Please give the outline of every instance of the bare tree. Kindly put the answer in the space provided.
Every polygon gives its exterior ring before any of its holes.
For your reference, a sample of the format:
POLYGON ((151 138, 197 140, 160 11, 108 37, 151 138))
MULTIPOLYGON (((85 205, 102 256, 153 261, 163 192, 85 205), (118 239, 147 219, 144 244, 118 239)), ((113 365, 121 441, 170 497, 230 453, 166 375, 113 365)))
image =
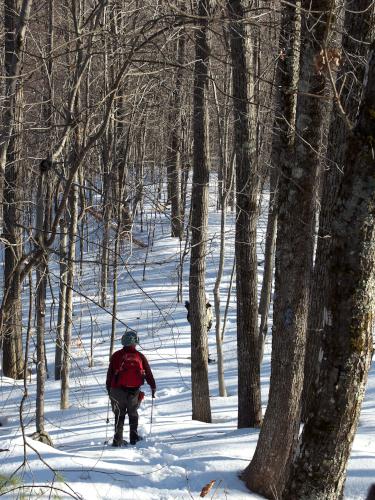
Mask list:
POLYGON ((270 194, 265 245, 264 258, 264 268, 261 292, 259 304, 260 325, 259 329, 260 345, 260 359, 263 360, 264 346, 268 329, 268 318, 271 300, 275 254, 276 246, 277 224, 277 198, 279 171, 277 167, 272 164, 270 175, 270 194))
POLYGON ((56 334, 55 361, 55 380, 61 380, 61 369, 62 367, 64 334, 66 310, 66 299, 67 277, 67 225, 65 219, 61 217, 60 222, 59 261, 59 295, 58 316, 56 334))
POLYGON ((260 383, 259 333, 258 324, 257 273, 256 238, 256 228, 258 216, 259 181, 256 158, 256 135, 254 127, 253 107, 248 103, 253 95, 251 38, 246 31, 246 18, 243 2, 239 0, 229 0, 227 4, 230 23, 230 35, 232 66, 233 96, 235 139, 236 175, 237 192, 236 233, 235 249, 236 255, 237 315, 238 396, 238 427, 259 427, 262 419, 260 383))
POLYGON ((208 349, 206 315, 205 281, 208 214, 208 194, 209 172, 206 155, 206 106, 205 101, 208 82, 208 53, 207 34, 209 6, 208 0, 198 0, 196 11, 198 17, 195 35, 194 96, 193 135, 194 140, 193 159, 193 171, 191 227, 191 248, 189 286, 191 334, 191 366, 192 388, 192 418, 205 422, 211 422, 211 413, 208 380, 208 349))
MULTIPOLYGON (((223 397, 227 397, 224 375, 224 361, 223 344, 225 328, 225 322, 221 323, 220 296, 220 287, 224 271, 225 257, 226 223, 227 200, 231 189, 231 183, 230 181, 228 188, 218 194, 220 198, 219 206, 221 207, 220 232, 220 243, 219 264, 213 292, 214 294, 215 320, 216 345, 217 351, 218 378, 219 388, 219 395, 223 397)), ((231 172, 231 182, 233 179, 234 169, 232 164, 223 169, 224 173, 223 177, 223 181, 227 186, 227 173, 231 172)))
POLYGON ((23 368, 21 293, 21 282, 18 265, 22 254, 22 233, 21 226, 22 216, 20 199, 22 170, 21 161, 21 136, 23 119, 22 110, 22 101, 23 89, 21 73, 26 30, 30 15, 33 0, 23 0, 22 6, 20 0, 4 0, 5 59, 5 98, 0 143, 0 175, 4 175, 3 214, 5 248, 4 275, 4 290, 3 303, 8 302, 8 310, 2 309, 0 316, 0 331, 3 354, 3 371, 5 375, 14 378, 22 378, 23 368))
MULTIPOLYGON (((315 67, 314 62, 324 48, 328 46, 335 2, 330 0, 320 0, 314 3, 314 11, 309 0, 302 0, 302 43, 300 57, 300 74, 296 116, 296 132, 294 161, 282 164, 279 194, 280 198, 276 252, 274 317, 272 346, 271 381, 268 405, 254 456, 244 473, 244 478, 249 488, 271 498, 277 498, 282 491, 298 435, 300 416, 300 402, 303 383, 303 366, 311 271, 313 259, 316 185, 320 162, 319 149, 325 107, 323 98, 326 81, 325 75, 315 67)), ((284 20, 287 24, 290 40, 298 35, 296 19, 298 6, 296 1, 283 7, 284 20)), ((280 43, 285 43, 282 36, 280 43)))
POLYGON ((339 98, 334 107, 329 132, 327 154, 322 182, 322 194, 319 224, 319 229, 313 275, 310 307, 307 332, 302 416, 302 420, 306 421, 309 411, 309 402, 315 390, 314 382, 317 376, 317 370, 319 366, 319 355, 323 323, 327 273, 326 268, 327 258, 331 242, 331 233, 333 210, 343 176, 345 156, 345 150, 342 146, 346 141, 351 129, 351 124, 358 112, 362 90, 363 76, 373 29, 375 3, 371 0, 358 2, 353 0, 347 2, 345 16, 341 55, 341 66, 335 84, 336 92, 339 98), (357 36, 352 36, 353 31, 357 36))
MULTIPOLYGON (((174 85, 170 105, 171 106, 169 119, 170 133, 170 143, 168 147, 167 158, 167 170, 168 176, 169 196, 171 203, 171 233, 172 237, 178 237, 182 239, 184 226, 182 218, 181 177, 181 116, 182 94, 182 87, 184 72, 183 66, 185 61, 186 41, 186 32, 182 26, 176 42, 176 52, 177 66, 174 85)), ((184 11, 184 4, 180 6, 184 11)))
POLYGON ((70 192, 69 207, 70 212, 68 233, 69 239, 68 245, 66 277, 65 313, 63 347, 63 357, 61 371, 61 409, 69 408, 70 375, 71 361, 71 343, 73 316, 73 293, 75 274, 76 236, 77 238, 78 214, 78 190, 77 185, 78 174, 74 179, 74 184, 70 192))
MULTIPOLYGON (((76 93, 71 118, 74 124, 72 141, 70 145, 68 146, 70 150, 68 168, 68 172, 74 172, 72 183, 69 193, 69 212, 68 241, 66 283, 64 332, 63 345, 63 357, 61 371, 61 398, 60 405, 61 409, 65 409, 69 408, 70 375, 71 363, 71 344, 73 317, 73 294, 75 275, 76 241, 78 230, 78 206, 79 202, 78 189, 79 170, 76 166, 79 161, 79 155, 85 140, 82 135, 82 125, 79 121, 78 117, 82 111, 82 91, 81 87, 76 93)), ((80 72, 84 59, 82 30, 83 18, 83 6, 81 0, 72 3, 72 18, 75 36, 73 46, 75 50, 75 69, 76 73, 74 80, 78 81, 78 73, 80 72)))
POLYGON ((16 117, 16 113, 19 113, 19 92, 22 92, 20 82, 22 67, 24 45, 26 32, 30 16, 33 0, 13 0, 5 0, 4 5, 5 52, 5 74, 7 78, 5 82, 6 86, 5 91, 5 99, 2 130, 1 133, 0 160, 1 172, 5 172, 8 151, 11 141, 15 139, 15 133, 14 128, 19 121, 16 117))
POLYGON ((49 207, 50 199, 48 185, 49 178, 50 162, 42 161, 40 165, 40 171, 37 196, 36 209, 36 231, 35 238, 36 244, 40 249, 44 253, 36 268, 36 322, 37 344, 37 386, 36 409, 36 433, 33 434, 33 438, 46 443, 52 445, 51 439, 45 430, 44 419, 45 384, 46 376, 45 349, 45 332, 46 298, 47 276, 48 271, 47 260, 47 253, 43 247, 44 235, 49 231, 49 207))
MULTIPOLYGON (((375 123, 371 111, 375 104, 375 43, 371 48, 369 63, 359 115, 346 146, 345 169, 341 187, 334 207, 331 246, 328 256, 326 271, 328 275, 322 345, 322 359, 316 393, 313 399, 309 416, 305 424, 291 472, 283 498, 294 499, 308 498, 331 500, 342 497, 348 459, 357 426, 372 354, 372 335, 374 311, 375 245, 375 187, 373 176, 375 165, 372 140, 375 133, 375 123)), ((354 31, 350 33, 354 38, 361 35, 354 31)))

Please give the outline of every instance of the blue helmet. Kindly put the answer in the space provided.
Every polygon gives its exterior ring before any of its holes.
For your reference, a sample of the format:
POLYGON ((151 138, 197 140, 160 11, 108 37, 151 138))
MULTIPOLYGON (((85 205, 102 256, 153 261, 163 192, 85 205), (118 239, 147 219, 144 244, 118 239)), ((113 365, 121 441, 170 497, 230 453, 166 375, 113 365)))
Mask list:
POLYGON ((134 345, 139 344, 139 339, 136 331, 128 331, 124 333, 121 339, 121 342, 123 346, 130 346, 134 345))

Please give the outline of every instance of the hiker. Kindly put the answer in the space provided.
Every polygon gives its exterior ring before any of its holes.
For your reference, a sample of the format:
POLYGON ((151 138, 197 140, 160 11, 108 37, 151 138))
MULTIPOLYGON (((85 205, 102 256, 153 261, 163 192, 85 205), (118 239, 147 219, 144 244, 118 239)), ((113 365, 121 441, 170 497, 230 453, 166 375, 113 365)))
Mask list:
POLYGON ((144 394, 139 390, 145 379, 152 390, 152 398, 155 398, 156 386, 155 381, 147 359, 143 354, 136 350, 136 344, 140 344, 136 331, 128 331, 121 337, 121 342, 124 347, 113 354, 111 358, 107 374, 106 385, 107 391, 111 402, 112 410, 115 416, 115 433, 112 445, 118 447, 127 444, 123 437, 123 430, 126 413, 128 414, 130 431, 130 444, 135 445, 138 441, 142 439, 138 434, 138 409, 144 394))
MULTIPOLYGON (((212 327, 213 321, 212 306, 209 301, 207 297, 206 298, 206 316, 207 332, 209 332, 212 327)), ((185 307, 187 310, 187 320, 190 324, 190 303, 189 301, 185 301, 185 307)), ((210 357, 210 354, 208 354, 208 364, 215 363, 214 359, 210 357)))

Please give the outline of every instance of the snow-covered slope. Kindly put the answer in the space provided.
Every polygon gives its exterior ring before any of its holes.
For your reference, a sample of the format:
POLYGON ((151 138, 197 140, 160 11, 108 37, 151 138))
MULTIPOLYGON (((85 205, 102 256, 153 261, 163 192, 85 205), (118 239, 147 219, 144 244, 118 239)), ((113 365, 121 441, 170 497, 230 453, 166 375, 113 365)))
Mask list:
MULTIPOLYGON (((258 430, 236 428, 237 396, 235 302, 231 300, 224 346, 228 398, 218 398, 217 365, 209 365, 211 401, 213 421, 210 425, 191 420, 190 361, 190 333, 183 304, 177 302, 176 296, 180 246, 177 241, 169 237, 168 218, 157 215, 154 247, 147 257, 147 264, 143 280, 145 250, 134 247, 130 255, 128 246, 123 247, 118 300, 119 304, 116 348, 120 348, 120 339, 126 324, 139 332, 142 352, 148 357, 157 383, 157 397, 152 405, 149 388, 145 387, 146 397, 140 411, 140 432, 145 439, 133 447, 113 448, 107 444, 113 436, 113 417, 108 405, 105 382, 108 359, 111 316, 96 305, 99 268, 97 264, 86 263, 75 285, 85 296, 76 295, 73 337, 73 355, 71 385, 71 408, 64 411, 59 410, 60 384, 53 380, 54 342, 57 313, 56 305, 47 319, 48 329, 46 342, 50 376, 46 385, 46 428, 55 444, 53 448, 27 438, 25 447, 21 433, 18 407, 23 393, 22 383, 2 377, 0 397, 0 440, 0 479, 15 473, 7 487, 10 491, 4 497, 15 498, 43 495, 53 498, 114 499, 197 499, 203 486, 214 479, 215 483, 207 498, 224 499, 243 499, 260 498, 248 491, 238 476, 250 460, 255 449, 258 430), (94 339, 94 364, 89 368, 91 335, 94 339)), ((375 478, 375 373, 372 369, 359 427, 350 461, 345 496, 348 500, 363 499, 370 484, 375 478)), ((211 298, 218 262, 219 232, 219 214, 215 212, 212 199, 208 252, 207 290, 211 298)), ((222 304, 225 304, 233 260, 234 215, 228 213, 226 270, 222 288, 222 304)), ((29 387, 29 395, 24 408, 25 433, 29 437, 35 429, 35 399, 36 379, 33 373, 29 387)), ((270 371, 270 338, 268 340, 262 375, 262 394, 264 409, 266 404, 270 371)), ((94 234, 87 259, 97 260, 98 252, 94 234)), ((184 270, 184 298, 188 298, 188 261, 184 270)), ((57 266, 51 266, 53 289, 57 282, 57 266)), ((213 331, 209 337, 211 355, 216 352, 213 331)), ((263 219, 259 240, 259 254, 263 247, 263 219)))

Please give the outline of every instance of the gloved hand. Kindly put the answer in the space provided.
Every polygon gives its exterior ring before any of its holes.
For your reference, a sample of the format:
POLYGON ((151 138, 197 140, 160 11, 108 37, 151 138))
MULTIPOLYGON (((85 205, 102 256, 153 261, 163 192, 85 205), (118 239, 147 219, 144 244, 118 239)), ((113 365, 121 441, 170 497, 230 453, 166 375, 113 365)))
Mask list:
POLYGON ((152 397, 154 400, 155 397, 156 389, 152 389, 152 397))

